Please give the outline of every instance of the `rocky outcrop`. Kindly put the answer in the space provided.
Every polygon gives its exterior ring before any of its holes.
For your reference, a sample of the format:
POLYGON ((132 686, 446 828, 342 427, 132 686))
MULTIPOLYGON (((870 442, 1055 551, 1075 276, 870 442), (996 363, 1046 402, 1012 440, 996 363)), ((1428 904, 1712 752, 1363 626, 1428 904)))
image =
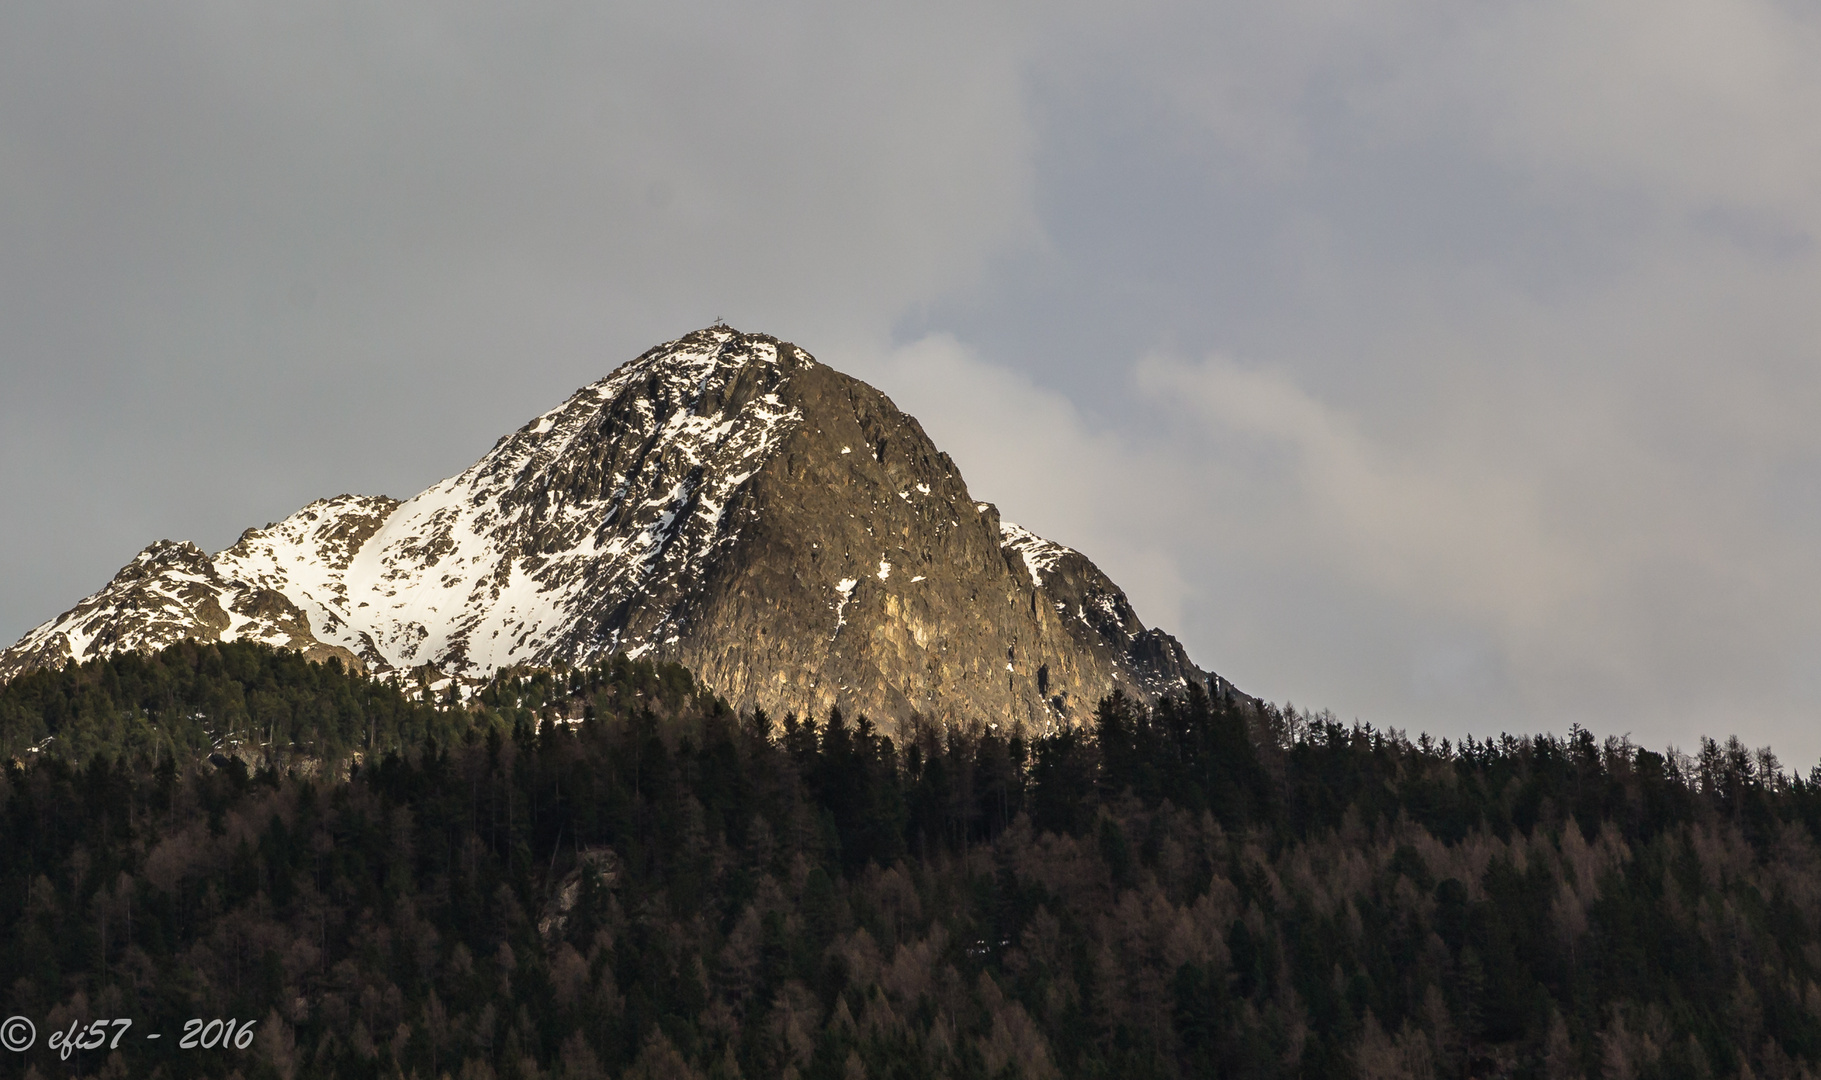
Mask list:
POLYGON ((101 591, 0 655, 0 675, 125 648, 154 648, 183 637, 262 640, 389 671, 431 663, 447 673, 480 676, 514 664, 582 664, 618 652, 680 661, 738 707, 821 714, 835 706, 881 719, 973 720, 1041 728, 1078 721, 1111 689, 1146 698, 1209 680, 1171 636, 1144 626, 1123 593, 1083 555, 1002 521, 992 504, 974 500, 954 463, 882 393, 773 338, 714 326, 651 350, 503 439, 472 468, 404 502, 352 495, 315 503, 210 558, 191 545, 154 544, 101 591))
POLYGON ((103 588, 54 621, 36 628, 0 656, 0 681, 35 667, 54 666, 128 649, 155 650, 185 639, 209 641, 256 640, 279 647, 298 649, 317 661, 336 656, 351 664, 359 661, 345 649, 316 637, 304 612, 282 591, 223 575, 219 556, 212 559, 192 543, 163 540, 146 547, 103 588))

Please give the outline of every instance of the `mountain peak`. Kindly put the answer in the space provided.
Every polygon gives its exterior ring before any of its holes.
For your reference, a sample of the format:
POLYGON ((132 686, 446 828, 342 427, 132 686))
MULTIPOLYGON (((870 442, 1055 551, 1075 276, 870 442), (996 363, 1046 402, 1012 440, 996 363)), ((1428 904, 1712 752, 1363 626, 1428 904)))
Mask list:
POLYGON ((738 706, 819 714, 834 706, 880 718, 918 715, 1044 726, 1075 720, 1113 688, 1145 697, 1209 681, 1169 635, 1143 627, 1123 593, 1080 553, 1000 520, 994 506, 971 497, 954 463, 880 391, 819 363, 794 344, 716 324, 653 348, 503 438, 473 466, 406 501, 350 494, 316 502, 211 557, 190 545, 154 544, 97 594, 0 654, 0 680, 28 667, 177 640, 254 638, 391 672, 431 664, 448 673, 480 677, 510 665, 586 664, 616 653, 678 660, 738 706))

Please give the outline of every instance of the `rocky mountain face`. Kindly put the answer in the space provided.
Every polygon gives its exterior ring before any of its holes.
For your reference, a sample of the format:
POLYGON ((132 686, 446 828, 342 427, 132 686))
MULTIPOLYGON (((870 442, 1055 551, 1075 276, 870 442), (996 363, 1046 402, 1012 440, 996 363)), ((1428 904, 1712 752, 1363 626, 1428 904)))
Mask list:
POLYGON ((1001 520, 994 506, 971 497, 954 463, 883 394, 782 341, 715 326, 655 348, 507 436, 471 468, 406 501, 351 495, 316 502, 211 557, 187 542, 151 545, 101 590, 0 654, 0 677, 125 649, 154 649, 180 639, 254 639, 391 673, 432 664, 438 672, 478 678, 510 665, 583 664, 617 652, 680 661, 737 707, 823 715, 831 706, 881 719, 981 720, 1043 729, 1079 721, 1113 688, 1146 698, 1198 683, 1218 692, 1231 687, 1193 665, 1176 639, 1141 623, 1122 591, 1081 554, 1001 520))

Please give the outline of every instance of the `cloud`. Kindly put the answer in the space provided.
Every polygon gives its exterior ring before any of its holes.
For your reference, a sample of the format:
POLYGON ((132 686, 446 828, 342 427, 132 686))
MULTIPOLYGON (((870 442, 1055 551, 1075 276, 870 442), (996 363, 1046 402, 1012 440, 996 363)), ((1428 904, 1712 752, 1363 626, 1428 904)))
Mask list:
MULTIPOLYGON (((1252 548, 1256 556, 1331 561, 1335 570, 1382 595, 1424 600, 1451 615, 1478 614, 1490 608, 1530 628, 1545 627, 1561 616, 1567 599, 1586 589, 1586 578, 1543 523, 1535 483, 1450 454, 1399 455, 1370 441, 1347 415, 1305 393, 1282 373, 1247 369, 1218 357, 1198 364, 1151 356, 1136 370, 1140 389, 1159 407, 1176 412, 1186 427, 1211 437, 1212 443, 1248 460, 1249 468, 1226 470, 1222 501, 1244 500, 1254 524, 1265 513, 1287 528, 1263 528, 1270 543, 1252 548)), ((1245 535, 1229 534, 1233 543, 1245 543, 1245 535)))
MULTIPOLYGON (((1726 442, 1723 425, 1693 427, 1686 449, 1661 446, 1662 430, 1627 414, 1622 388, 1595 385, 1580 398, 1510 392, 1487 413, 1457 387, 1430 422, 1391 439, 1377 436, 1348 411, 1311 394, 1282 372, 1249 368, 1218 357, 1197 362, 1153 357, 1139 368, 1139 384, 1159 410, 1178 419, 1175 440, 1201 450, 1210 504, 1226 507, 1196 531, 1224 560, 1251 566, 1281 582, 1300 574, 1323 582, 1301 613, 1268 631, 1279 642, 1295 639, 1294 624, 1324 620, 1354 636, 1302 654, 1300 671, 1276 665, 1281 687, 1303 690, 1302 699, 1348 703, 1381 721, 1454 733, 1582 722, 1607 729, 1617 717, 1651 739, 1689 741, 1698 733, 1731 728, 1812 753, 1817 740, 1802 734, 1801 719, 1814 704, 1805 657, 1821 626, 1805 597, 1821 582, 1812 558, 1813 519, 1791 530, 1755 484, 1762 461, 1714 459, 1704 441, 1726 442)), ((1254 595, 1255 616, 1271 622, 1272 598, 1254 595)))
POLYGON ((1510 0, 1466 6, 1416 0, 1369 4, 1343 0, 1295 0, 1271 5, 1159 3, 1085 9, 1048 55, 1048 83, 1062 88, 1122 84, 1139 88, 1167 113, 1180 142, 1219 148, 1228 163, 1281 179, 1331 164, 1336 141, 1411 149, 1441 136, 1506 163, 1571 200, 1597 185, 1667 202, 1672 210, 1720 202, 1786 211, 1812 221, 1821 171, 1821 136, 1810 120, 1821 103, 1821 74, 1810 61, 1821 38, 1821 22, 1805 6, 1764 0, 1716 3, 1711 0, 1624 0, 1592 7, 1567 0, 1510 0))
POLYGON ((1765 0, 1720 4, 1697 0, 1672 0, 1668 3, 1618 3, 1594 8, 1568 3, 1501 5, 1465 28, 1433 67, 1387 95, 1386 104, 1399 111, 1446 109, 1495 149, 1546 181, 1564 185, 1599 184, 1659 200, 1673 213, 1718 204, 1791 215, 1809 229, 1816 225, 1817 181, 1821 179, 1821 139, 1810 119, 1821 102, 1821 76, 1811 63, 1821 30, 1811 11, 1765 0), (1467 93, 1437 97, 1440 85, 1467 89, 1467 93))

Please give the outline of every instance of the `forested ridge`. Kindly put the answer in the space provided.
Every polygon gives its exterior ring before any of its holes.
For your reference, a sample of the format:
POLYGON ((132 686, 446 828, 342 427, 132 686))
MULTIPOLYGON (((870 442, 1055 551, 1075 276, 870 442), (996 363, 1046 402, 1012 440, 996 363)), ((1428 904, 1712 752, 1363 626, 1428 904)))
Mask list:
POLYGON ((73 1053, 0 1051, 6 1075, 557 1077, 1776 1077, 1810 1075, 1821 1058, 1821 774, 1787 774, 1769 752, 1705 740, 1692 756, 1657 752, 1587 732, 1442 744, 1234 698, 1102 702, 1091 728, 1053 734, 915 726, 885 734, 861 718, 736 715, 677 667, 616 660, 590 671, 506 672, 464 702, 409 681, 399 687, 255 645, 184 645, 23 676, 0 688, 0 927, 0 1007, 48 1031, 111 1016, 176 1033, 189 1017, 257 1018, 248 1049, 199 1051, 145 1043, 73 1053))

